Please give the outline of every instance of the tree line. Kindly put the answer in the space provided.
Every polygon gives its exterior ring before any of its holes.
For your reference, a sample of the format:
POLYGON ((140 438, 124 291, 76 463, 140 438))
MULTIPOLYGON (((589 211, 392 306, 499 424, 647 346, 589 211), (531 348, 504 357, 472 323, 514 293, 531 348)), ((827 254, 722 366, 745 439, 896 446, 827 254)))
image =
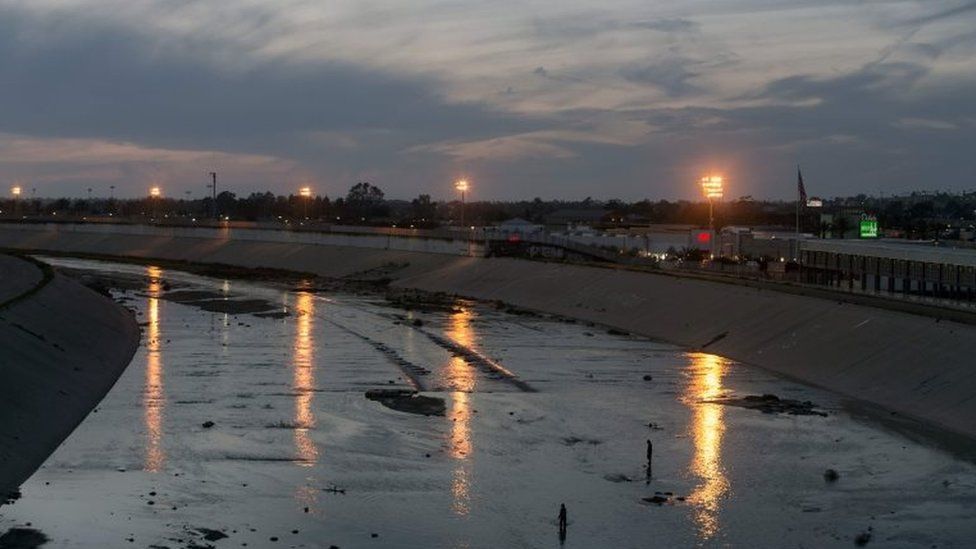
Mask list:
MULTIPOLYGON (((543 225, 560 212, 588 212, 587 220, 605 227, 622 227, 646 224, 674 224, 706 226, 708 222, 708 203, 703 201, 673 200, 644 200, 629 202, 613 199, 554 200, 480 201, 461 204, 459 200, 439 201, 424 193, 411 200, 388 199, 382 189, 370 182, 357 182, 342 196, 258 193, 241 196, 227 190, 212 198, 149 197, 136 199, 60 199, 10 198, 0 202, 3 217, 66 217, 177 218, 210 219, 215 210, 222 219, 250 221, 284 221, 376 225, 395 225, 429 228, 458 223, 463 208, 466 222, 473 225, 486 225, 517 217, 543 225)), ((822 234, 845 229, 851 214, 859 212, 876 217, 882 227, 903 229, 909 237, 932 238, 948 229, 972 226, 976 219, 976 192, 963 193, 914 193, 905 196, 875 197, 860 195, 825 200, 822 208, 800 208, 801 230, 822 234), (822 213, 833 214, 834 223, 827 227, 822 220, 822 213)), ((756 200, 745 198, 715 204, 715 220, 718 227, 733 225, 793 228, 796 222, 796 204, 791 201, 756 200)))

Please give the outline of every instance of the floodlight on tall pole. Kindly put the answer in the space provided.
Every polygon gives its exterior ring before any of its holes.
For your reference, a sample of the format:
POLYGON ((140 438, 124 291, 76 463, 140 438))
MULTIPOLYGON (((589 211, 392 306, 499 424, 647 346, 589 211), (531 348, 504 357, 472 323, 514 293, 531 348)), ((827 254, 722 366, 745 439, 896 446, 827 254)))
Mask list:
POLYGON ((158 201, 161 196, 161 190, 159 186, 154 186, 149 189, 149 193, 150 199, 152 206, 152 216, 153 218, 157 217, 157 206, 158 201))
POLYGON ((723 196, 723 177, 718 175, 704 176, 700 181, 703 193, 707 199, 709 204, 709 222, 711 230, 714 232, 714 200, 721 200, 723 196))
POLYGON ((303 202, 303 206, 304 210, 303 217, 308 220, 308 204, 311 199, 312 195, 312 191, 309 186, 305 186, 300 189, 299 194, 304 198, 303 202))
POLYGON ((16 215, 18 211, 19 207, 19 198, 22 192, 22 188, 18 185, 11 187, 11 193, 14 199, 14 214, 16 215))
POLYGON ((460 223, 462 227, 465 226, 465 197, 466 193, 469 189, 469 182, 465 179, 459 179, 455 184, 455 188, 460 192, 461 196, 461 208, 460 223))

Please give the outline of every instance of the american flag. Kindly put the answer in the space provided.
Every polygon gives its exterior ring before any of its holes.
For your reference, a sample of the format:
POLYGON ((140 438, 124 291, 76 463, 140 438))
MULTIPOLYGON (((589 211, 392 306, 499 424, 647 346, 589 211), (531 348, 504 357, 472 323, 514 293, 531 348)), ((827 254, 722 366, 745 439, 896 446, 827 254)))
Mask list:
POLYGON ((804 186, 803 177, 798 166, 798 193, 801 204, 807 204, 807 194, 804 186))

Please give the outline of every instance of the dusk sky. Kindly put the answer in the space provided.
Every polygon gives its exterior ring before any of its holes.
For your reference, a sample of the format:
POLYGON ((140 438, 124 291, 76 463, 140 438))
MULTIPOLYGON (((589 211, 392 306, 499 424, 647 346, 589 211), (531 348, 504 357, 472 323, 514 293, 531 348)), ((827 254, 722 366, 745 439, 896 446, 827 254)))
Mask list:
POLYGON ((801 164, 810 195, 976 189, 976 1, 672 0, 411 1, 407 2, 280 0, 0 0, 0 184, 36 188, 38 196, 84 196, 90 186, 96 195, 141 196, 151 184, 161 185, 168 196, 205 195, 208 171, 219 171, 221 185, 239 195, 262 189, 286 194, 304 183, 329 196, 342 195, 355 181, 371 181, 395 198, 411 198, 422 192, 450 199, 452 180, 465 175, 472 183, 471 199, 574 198, 697 198, 696 178, 715 171, 728 177, 727 197, 791 198, 795 192, 796 164, 801 164))

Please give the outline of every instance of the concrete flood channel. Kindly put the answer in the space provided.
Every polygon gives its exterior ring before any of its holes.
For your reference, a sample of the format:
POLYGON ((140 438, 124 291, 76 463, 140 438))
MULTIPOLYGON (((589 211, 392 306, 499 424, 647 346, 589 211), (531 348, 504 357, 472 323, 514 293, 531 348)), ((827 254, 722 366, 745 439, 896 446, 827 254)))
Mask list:
POLYGON ((305 292, 269 283, 214 279, 153 267, 47 257, 57 267, 119 280, 111 295, 135 311, 144 331, 141 351, 103 402, 23 487, 20 499, 0 508, 0 532, 48 547, 520 547, 839 546, 970 547, 976 533, 976 468, 968 456, 907 435, 871 414, 854 413, 839 397, 725 359, 562 319, 512 314, 486 304, 463 302, 422 312, 394 307, 381 296, 305 292), (436 406, 397 409, 396 392, 422 391, 436 406), (565 541, 556 536, 559 503, 567 504, 569 523, 565 541), (652 475, 646 475, 645 441, 653 441, 652 475), (390 398, 365 398, 382 388, 390 398))

